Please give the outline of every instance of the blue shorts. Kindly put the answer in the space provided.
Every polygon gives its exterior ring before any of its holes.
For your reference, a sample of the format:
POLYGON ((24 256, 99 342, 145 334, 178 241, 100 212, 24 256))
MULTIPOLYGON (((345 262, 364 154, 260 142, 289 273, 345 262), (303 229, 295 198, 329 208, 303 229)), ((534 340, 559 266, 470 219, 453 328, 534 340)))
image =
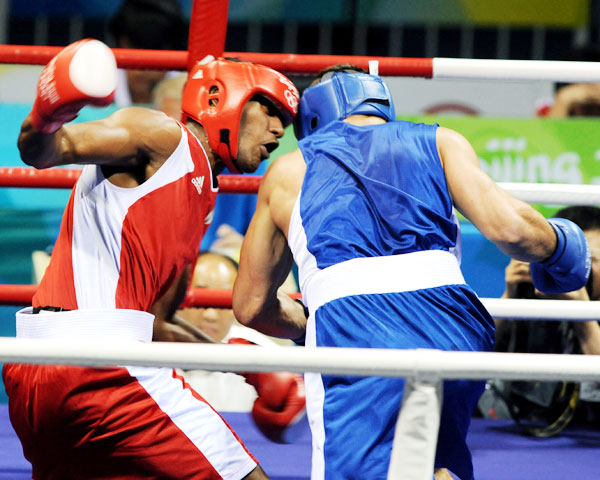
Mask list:
MULTIPOLYGON (((421 348, 468 351, 490 351, 493 347, 493 321, 472 290, 467 285, 450 285, 441 287, 398 293, 351 296, 334 300, 319 307, 314 318, 317 346, 408 349, 421 348)), ((404 385, 404 378, 368 377, 364 378, 311 374, 307 374, 307 387, 309 391, 309 413, 314 440, 313 463, 323 461, 324 479, 386 479, 396 423, 402 400, 404 385)), ((471 480, 473 476, 471 457, 465 441, 473 410, 484 387, 484 382, 478 381, 453 380, 445 381, 441 421, 435 465, 447 468, 464 480, 471 480)))

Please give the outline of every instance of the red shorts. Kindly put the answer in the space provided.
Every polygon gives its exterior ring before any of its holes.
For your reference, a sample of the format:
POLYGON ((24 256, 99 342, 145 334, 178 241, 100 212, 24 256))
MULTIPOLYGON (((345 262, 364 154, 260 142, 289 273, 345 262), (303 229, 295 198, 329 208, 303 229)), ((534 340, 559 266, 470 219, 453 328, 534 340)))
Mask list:
POLYGON ((257 463, 225 421, 171 369, 138 367, 92 368, 85 367, 6 364, 3 369, 3 377, 9 400, 10 420, 22 443, 25 457, 32 463, 34 479, 83 479, 88 478, 121 479, 159 478, 164 479, 241 479, 253 470, 257 463))

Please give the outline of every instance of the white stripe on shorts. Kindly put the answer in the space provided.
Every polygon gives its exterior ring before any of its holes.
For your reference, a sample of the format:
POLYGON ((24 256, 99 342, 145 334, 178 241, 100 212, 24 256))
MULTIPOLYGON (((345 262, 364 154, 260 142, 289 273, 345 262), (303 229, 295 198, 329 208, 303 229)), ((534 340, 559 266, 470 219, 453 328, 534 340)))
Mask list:
POLYGON ((136 367, 125 367, 138 381, 158 405, 201 452, 223 479, 228 480, 239 480, 249 474, 257 465, 253 458, 248 454, 225 422, 214 410, 210 405, 196 398, 189 388, 184 388, 181 380, 173 377, 173 370, 168 368, 136 367))

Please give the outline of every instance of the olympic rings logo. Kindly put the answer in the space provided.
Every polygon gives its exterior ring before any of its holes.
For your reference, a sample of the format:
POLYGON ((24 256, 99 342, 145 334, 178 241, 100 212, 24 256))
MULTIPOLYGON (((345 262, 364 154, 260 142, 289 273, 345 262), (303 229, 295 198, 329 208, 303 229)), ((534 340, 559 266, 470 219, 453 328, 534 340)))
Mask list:
POLYGON ((298 95, 297 93, 289 89, 285 91, 284 95, 286 99, 288 104, 295 114, 296 112, 297 114, 299 100, 298 95))
POLYGON ((296 87, 289 79, 279 72, 276 72, 278 80, 287 87, 284 93, 288 105, 292 110, 296 114, 298 110, 299 97, 299 93, 296 87))

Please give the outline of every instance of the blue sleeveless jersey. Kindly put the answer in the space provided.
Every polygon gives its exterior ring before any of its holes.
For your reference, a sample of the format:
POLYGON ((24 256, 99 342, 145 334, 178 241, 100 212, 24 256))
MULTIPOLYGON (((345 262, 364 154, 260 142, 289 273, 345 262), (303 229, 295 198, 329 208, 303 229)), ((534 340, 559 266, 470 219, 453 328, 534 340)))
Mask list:
POLYGON ((436 146, 436 126, 398 121, 382 125, 358 127, 344 122, 333 122, 318 133, 298 142, 307 165, 300 201, 304 229, 306 233, 308 250, 316 257, 318 268, 324 268, 343 261, 358 257, 394 255, 424 250, 449 250, 456 247, 458 228, 452 216, 452 203, 448 193, 444 173, 436 146))
MULTIPOLYGON (((343 122, 334 122, 298 142, 307 166, 302 188, 291 215, 288 242, 297 265, 303 298, 310 310, 306 339, 306 346, 391 348, 402 349, 430 348, 444 350, 483 351, 492 349, 493 321, 471 288, 465 284, 456 259, 452 255, 460 246, 460 235, 436 143, 437 126, 396 121, 372 126, 356 126, 343 122)), ((313 435, 312 478, 316 480, 386 479, 396 422, 404 388, 404 379, 375 377, 359 378, 306 373, 307 409, 313 435)), ((448 468, 462 480, 473 479, 471 459, 465 439, 472 411, 483 388, 483 382, 457 380, 444 382, 444 396, 435 465, 448 468)))

